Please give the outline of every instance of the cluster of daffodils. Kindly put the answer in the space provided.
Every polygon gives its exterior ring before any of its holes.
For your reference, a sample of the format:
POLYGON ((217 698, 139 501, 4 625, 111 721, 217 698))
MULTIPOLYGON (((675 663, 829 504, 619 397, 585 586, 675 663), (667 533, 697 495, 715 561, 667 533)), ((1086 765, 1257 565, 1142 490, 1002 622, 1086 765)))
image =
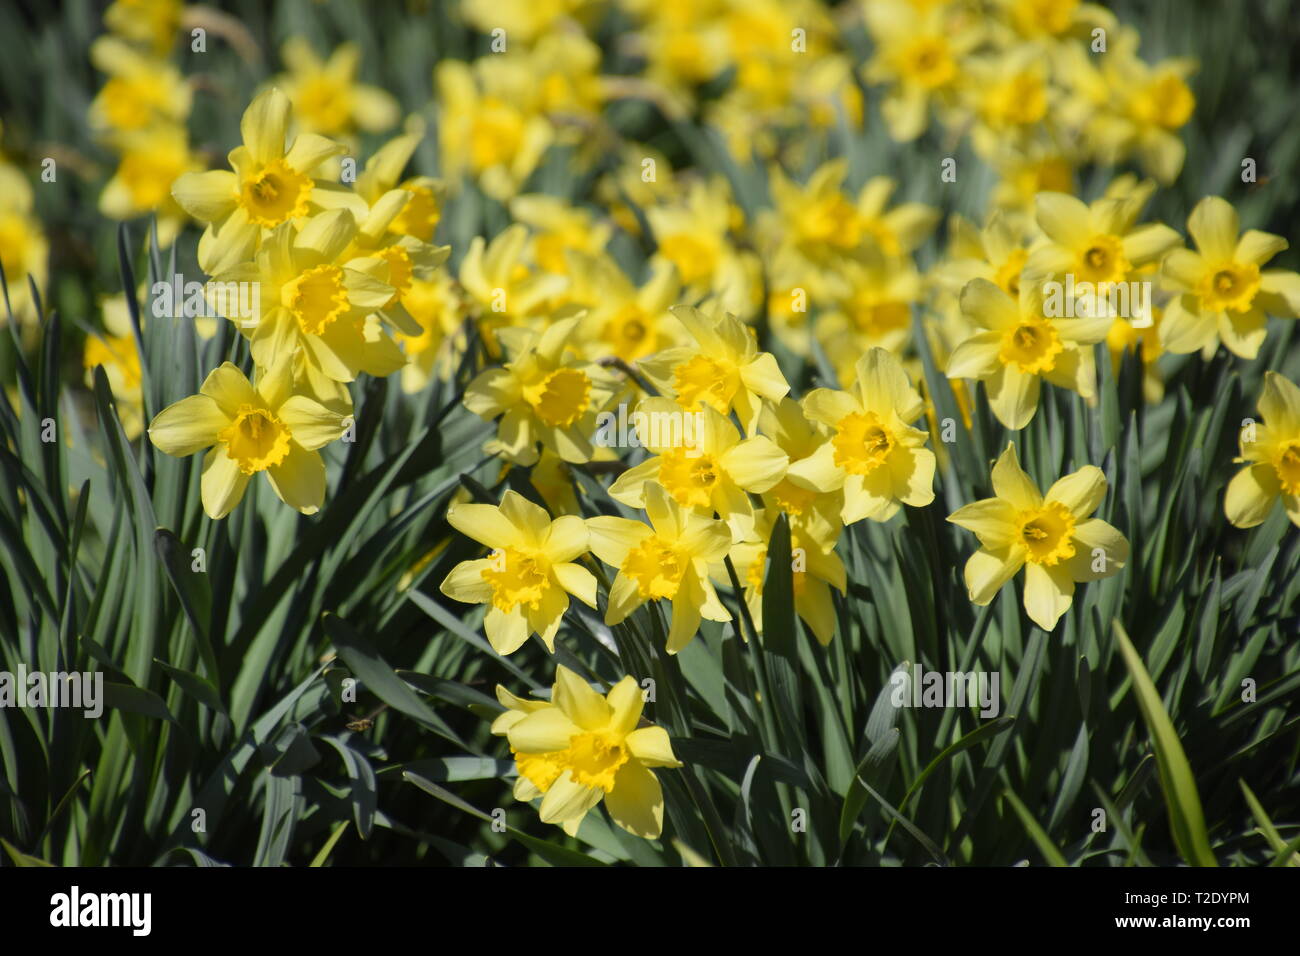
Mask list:
POLYGON ((418 135, 398 138, 372 157, 354 189, 325 178, 323 168, 346 147, 320 134, 295 129, 290 99, 274 86, 254 99, 240 122, 244 142, 229 153, 231 169, 185 174, 173 184, 174 199, 205 228, 198 246, 199 265, 211 276, 207 298, 247 339, 255 370, 252 382, 230 362, 210 374, 198 394, 163 409, 148 428, 151 441, 167 454, 188 455, 205 449, 201 497, 208 516, 222 519, 238 504, 251 477, 264 472, 279 499, 306 515, 319 511, 326 491, 326 471, 319 449, 342 436, 351 425, 352 401, 347 385, 362 373, 384 377, 406 367, 408 360, 397 336, 417 341, 430 333, 406 307, 416 282, 431 282, 450 249, 430 245, 437 214, 421 207, 436 197, 437 183, 416 179, 399 184, 402 170, 418 142, 418 135), (250 306, 242 314, 231 307, 230 289, 250 290, 238 300, 250 306))
MULTIPOLYGON (((27 327, 36 317, 36 303, 30 293, 33 282, 39 291, 45 290, 47 279, 48 245, 42 226, 34 213, 34 195, 30 183, 18 166, 12 163, 0 151, 0 265, 3 269, 8 298, 7 307, 0 302, 0 326, 7 324, 11 310, 16 321, 27 327)), ((0 138, 4 126, 0 123, 0 138)))
POLYGON ((187 127, 193 96, 191 85, 170 58, 182 17, 181 3, 133 4, 120 0, 105 11, 105 23, 109 32, 94 40, 90 53, 92 64, 106 79, 89 107, 89 123, 99 142, 117 157, 117 168, 100 195, 99 210, 111 219, 126 220, 156 212, 159 242, 168 246, 184 224, 185 214, 170 195, 170 185, 180 175, 203 167, 202 161, 191 149, 187 127))

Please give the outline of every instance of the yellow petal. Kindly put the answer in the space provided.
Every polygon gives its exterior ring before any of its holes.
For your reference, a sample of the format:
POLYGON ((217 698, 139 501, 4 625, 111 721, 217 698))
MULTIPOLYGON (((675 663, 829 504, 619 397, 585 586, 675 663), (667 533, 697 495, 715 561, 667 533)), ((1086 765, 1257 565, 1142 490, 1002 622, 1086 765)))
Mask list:
POLYGON ((1007 447, 994 465, 991 475, 994 492, 997 497, 1005 500, 1018 510, 1027 510, 1040 507, 1043 499, 1032 479, 1024 472, 1019 463, 1016 446, 1009 442, 1007 447))
POLYGON ((1003 366, 985 382, 989 403, 999 421, 1007 428, 1017 430, 1024 428, 1033 418, 1037 410, 1041 387, 1041 379, 1036 375, 1025 373, 1013 366, 1003 366))
POLYGON ((1214 262, 1229 261, 1233 256, 1238 239, 1239 221, 1236 211, 1226 200, 1216 196, 1207 196, 1198 202, 1188 219, 1188 229, 1202 255, 1214 262))
POLYGON ((1075 472, 1060 479, 1051 486, 1044 497, 1047 502, 1059 502, 1067 507, 1077 520, 1085 518, 1092 514, 1104 499, 1107 489, 1107 483, 1104 473, 1097 467, 1088 465, 1075 472))
POLYGON ((562 665, 557 667, 555 684, 553 688, 552 699, 568 718, 586 731, 596 732, 604 730, 610 722, 611 710, 604 697, 572 671, 562 665))
POLYGON ((212 519, 224 518, 241 500, 249 478, 240 469, 237 462, 228 455, 223 444, 210 449, 204 460, 201 481, 201 496, 205 512, 212 519))
POLYGON ((647 839, 657 839, 662 832, 663 808, 662 787, 652 771, 637 761, 630 761, 621 767, 616 775, 614 788, 606 797, 605 803, 611 818, 619 826, 628 832, 647 839))
POLYGON ((1108 523, 1099 519, 1091 519, 1077 524, 1074 533, 1076 555, 1067 561, 1067 566, 1072 579, 1079 582, 1095 580, 1115 574, 1124 567, 1128 560, 1130 548, 1129 543, 1122 533, 1108 523))
POLYGON ((958 345, 949 357, 945 373, 948 378, 986 379, 995 374, 1001 366, 1000 353, 1002 338, 1001 332, 987 331, 971 336, 958 345))
POLYGON ((172 184, 171 194, 180 206, 193 217, 201 222, 212 222, 222 219, 232 211, 237 201, 237 182, 234 173, 224 170, 214 170, 206 172, 191 172, 183 174, 172 184))
POLYGON ((323 503, 326 487, 326 468, 318 452, 305 450, 291 441, 289 452, 280 463, 267 469, 267 475, 278 496, 287 504, 304 514, 315 514, 323 503))
POLYGON ((1238 262, 1262 265, 1278 253, 1290 247, 1288 241, 1280 236, 1256 230, 1248 230, 1239 238, 1232 258, 1238 262))
POLYGON ((626 742, 631 754, 644 765, 650 767, 679 767, 683 764, 675 757, 669 736, 664 728, 657 726, 649 726, 635 730, 628 734, 626 742))
POLYGON ((621 567, 625 560, 629 551, 639 545, 652 533, 652 529, 642 522, 614 516, 598 516, 587 520, 590 550, 605 563, 614 567, 621 567))
POLYGON ((448 507, 446 515, 449 524, 459 532, 493 549, 501 549, 521 543, 521 535, 514 525, 506 518, 499 507, 493 505, 472 503, 454 503, 448 507))
POLYGON ((553 564, 552 568, 562 588, 568 593, 573 595, 590 607, 595 608, 597 599, 597 581, 593 574, 581 565, 574 563, 553 564))
POLYGON ((1075 584, 1067 568, 1060 565, 1050 568, 1032 562, 1027 564, 1024 592, 1024 607, 1031 620, 1045 631, 1053 630, 1060 617, 1070 608, 1075 584))
MULTIPOLYGON (((634 677, 629 675, 620 680, 608 693, 606 700, 610 710, 609 733, 627 735, 632 734, 640 720, 644 704, 644 693, 634 677)), ((630 739, 627 744, 631 746, 630 739)))
POLYGON ((1008 547, 1020 532, 1015 521, 1018 510, 1008 502, 1000 498, 988 498, 969 503, 948 516, 947 520, 976 534, 983 546, 988 549, 996 550, 1008 547))
POLYGON ((1269 464, 1257 463, 1240 470, 1229 483, 1225 496, 1225 513, 1230 523, 1237 527, 1246 528, 1257 526, 1264 521, 1282 490, 1275 469, 1269 464))
POLYGON ((987 605, 1010 578, 1014 576, 1024 563, 1023 552, 1010 549, 994 552, 981 549, 972 554, 964 568, 964 578, 970 600, 980 606, 987 605))
POLYGON ((784 477, 788 464, 788 456, 773 442, 764 436, 757 436, 740 442, 722 456, 720 463, 738 487, 757 494, 769 490, 784 477))
POLYGON ((276 413, 289 429, 295 442, 303 448, 313 451, 342 436, 345 430, 344 417, 331 411, 313 399, 303 395, 294 395, 281 404, 276 413))
POLYGON ((462 562, 455 566, 440 585, 440 591, 454 600, 468 604, 480 604, 490 602, 492 593, 491 585, 484 576, 484 572, 493 566, 490 558, 462 562))
POLYGON ((277 88, 270 88, 255 98, 243 115, 241 122, 241 133, 252 159, 260 165, 283 157, 285 153, 285 141, 291 106, 289 98, 277 88))
POLYGON ((188 397, 169 406, 155 417, 149 428, 149 436, 154 445, 166 454, 179 457, 192 454, 215 444, 219 432, 230 424, 230 419, 213 399, 207 395, 201 394, 188 397))
POLYGON ((1258 403, 1258 408, 1268 426, 1281 434, 1291 434, 1300 433, 1300 388, 1279 373, 1269 370, 1265 375, 1264 389, 1258 403))
POLYGON ((535 710, 509 729, 509 743, 515 750, 525 753, 550 753, 567 749, 572 737, 582 733, 582 729, 576 724, 556 705, 535 710))
POLYGON ((545 796, 539 809, 540 820, 546 823, 561 823, 574 818, 580 818, 596 805, 605 794, 600 787, 584 787, 574 781, 570 772, 566 770, 555 782, 545 796))
POLYGON ((924 408, 924 404, 919 394, 913 387, 897 358, 883 348, 872 348, 857 362, 856 371, 862 401, 865 408, 881 413, 892 410, 906 423, 910 423, 920 416, 924 408))
POLYGON ((519 649, 527 640, 530 632, 528 623, 521 609, 517 607, 505 613, 493 605, 484 617, 484 629, 490 644, 497 653, 506 656, 519 649))

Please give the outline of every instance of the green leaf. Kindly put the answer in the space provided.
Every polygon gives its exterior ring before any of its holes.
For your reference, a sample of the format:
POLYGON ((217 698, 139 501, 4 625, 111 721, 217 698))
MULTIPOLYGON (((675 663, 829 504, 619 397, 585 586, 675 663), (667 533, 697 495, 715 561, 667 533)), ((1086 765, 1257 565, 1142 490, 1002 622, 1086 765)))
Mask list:
POLYGON ((1115 637, 1130 673, 1137 699, 1153 743, 1173 837, 1183 859, 1191 865, 1204 866, 1218 866, 1210 846, 1201 804, 1192 771, 1177 734, 1153 683, 1122 625, 1117 619, 1113 624, 1115 637))

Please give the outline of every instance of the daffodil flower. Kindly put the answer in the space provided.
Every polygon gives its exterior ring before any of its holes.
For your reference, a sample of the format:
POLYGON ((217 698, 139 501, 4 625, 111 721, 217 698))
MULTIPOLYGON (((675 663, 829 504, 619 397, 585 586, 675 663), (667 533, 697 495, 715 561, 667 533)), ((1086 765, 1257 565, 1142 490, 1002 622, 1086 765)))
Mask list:
POLYGON ((251 352, 258 365, 270 365, 278 356, 301 349, 311 387, 323 396, 332 390, 329 383, 353 381, 360 371, 383 377, 404 366, 406 358, 380 322, 380 314, 402 324, 401 329, 418 334, 422 329, 407 315, 388 310, 396 290, 383 279, 389 272, 387 260, 375 256, 345 260, 341 257, 357 236, 357 225, 349 210, 331 210, 309 218, 299 232, 287 223, 273 231, 253 260, 216 275, 208 285, 210 298, 233 283, 257 284, 259 314, 237 320, 241 332, 251 340, 251 352))
POLYGON ((1293 524, 1300 526, 1300 388, 1277 372, 1265 372, 1265 386, 1257 406, 1264 422, 1245 424, 1240 437, 1241 456, 1235 461, 1247 463, 1230 481, 1225 498, 1225 512, 1229 521, 1237 527, 1248 528, 1259 525, 1266 519, 1276 500, 1281 499, 1287 515, 1293 524))
POLYGON ((424 136, 421 128, 416 131, 393 138, 377 150, 366 163, 355 184, 356 192, 372 206, 383 196, 396 188, 408 194, 407 201, 388 224, 388 231, 396 235, 409 236, 429 243, 440 221, 447 190, 445 182, 426 176, 416 176, 403 180, 400 175, 424 136))
POLYGON ((884 522, 897 513, 903 503, 917 508, 929 504, 934 499, 933 482, 936 460, 933 451, 923 447, 928 433, 909 424, 924 414, 924 403, 895 357, 878 347, 865 354, 856 365, 857 377, 851 392, 817 388, 804 397, 803 408, 808 419, 832 429, 832 439, 811 455, 791 465, 787 474, 794 484, 822 492, 843 490, 842 520, 846 525, 865 518, 884 522))
POLYGON ((963 314, 982 330, 959 344, 948 359, 947 377, 983 380, 992 409, 1000 422, 1009 429, 1022 429, 1037 411, 1042 380, 1077 392, 1087 400, 1095 397, 1096 371, 1092 345, 1104 339, 1114 321, 1109 313, 1073 318, 1047 316, 1043 284, 1038 277, 1026 276, 1020 282, 1018 296, 1013 299, 987 279, 974 279, 963 289, 960 300, 963 314))
POLYGON ((1014 444, 1010 444, 991 469, 994 497, 967 504, 948 517, 949 521, 976 534, 982 547, 966 562, 964 577, 972 603, 986 606, 1008 580, 1025 567, 1024 608, 1032 621, 1049 632, 1071 605, 1076 583, 1112 576, 1124 567, 1129 555, 1129 542, 1117 529, 1100 519, 1090 517, 1104 499, 1108 485, 1102 471, 1091 464, 1056 481, 1044 496, 1020 466, 1014 444))
POLYGON ((400 109, 394 97, 381 88, 357 83, 360 54, 354 43, 341 43, 324 62, 303 37, 292 36, 283 45, 282 58, 290 70, 276 79, 293 104, 296 119, 304 131, 331 136, 349 136, 358 128, 370 132, 378 132, 395 126, 400 116, 400 109))
POLYGON ((498 506, 483 504, 454 504, 447 510, 447 520, 456 530, 493 550, 488 558, 463 562, 454 567, 440 586, 441 592, 459 602, 490 605, 483 622, 489 642, 499 654, 508 655, 523 645, 531 633, 537 633, 551 652, 571 594, 591 607, 596 607, 596 581, 592 574, 574 560, 589 551, 587 526, 577 516, 562 516, 552 522, 545 510, 509 489, 498 506))
MULTIPOLYGON (((833 548, 843 527, 841 515, 844 502, 844 490, 818 490, 797 482, 788 469, 786 476, 761 495, 765 507, 771 515, 782 511, 788 516, 793 534, 815 540, 823 551, 833 548)), ((760 418, 760 432, 771 439, 788 458, 796 476, 804 466, 800 463, 813 458, 829 444, 832 434, 829 427, 808 420, 799 402, 787 396, 778 403, 766 403, 760 418)))
POLYGON ((726 520, 741 537, 751 532, 754 512, 748 494, 771 490, 785 475, 788 458, 769 438, 759 435, 743 440, 735 425, 707 404, 692 412, 666 398, 650 398, 638 404, 635 414, 638 438, 653 456, 624 472, 609 489, 610 496, 629 507, 646 508, 650 486, 657 484, 679 505, 711 517, 715 512, 726 520))
POLYGON ((208 225, 199 241, 198 256, 200 267, 212 276, 252 257, 259 245, 263 231, 300 219, 322 209, 349 208, 359 219, 366 215, 365 201, 347 188, 313 178, 323 162, 344 152, 345 147, 315 133, 300 133, 286 150, 286 138, 291 109, 288 97, 273 87, 256 97, 242 116, 241 125, 243 144, 228 153, 232 171, 219 170, 181 175, 173 185, 172 194, 182 208, 195 219, 208 225))
POLYGON ((689 411, 706 405, 724 416, 735 410, 747 432, 753 434, 764 399, 779 400, 790 391, 773 354, 760 351, 752 329, 730 313, 713 320, 692 306, 677 306, 670 310, 686 328, 694 340, 693 345, 670 348, 639 361, 638 366, 659 390, 673 397, 689 411))
MULTIPOLYGON (((822 645, 829 645, 835 634, 836 616, 831 593, 832 586, 843 594, 848 586, 845 567, 833 548, 804 534, 792 522, 790 539, 792 577, 795 611, 822 645)), ((763 508, 756 516, 754 539, 736 543, 732 546, 730 554, 743 587, 745 600, 756 628, 763 632, 762 597, 768 568, 767 555, 773 525, 779 512, 763 508)))
POLYGON ((1088 205, 1073 196, 1057 192, 1042 192, 1036 198, 1036 219, 1048 240, 1035 248, 1027 264, 1029 272, 1050 276, 1073 275, 1076 283, 1086 282, 1101 285, 1125 282, 1139 268, 1156 261, 1182 241, 1178 233, 1159 222, 1137 226, 1136 221, 1155 184, 1149 183, 1123 197, 1103 197, 1088 205))
POLYGON ((659 486, 650 482, 644 490, 645 507, 650 524, 613 516, 601 516, 587 519, 591 551, 605 563, 620 570, 611 588, 605 624, 617 625, 644 603, 653 600, 671 601, 672 617, 667 641, 668 654, 676 654, 694 638, 702 618, 723 622, 731 620, 731 615, 722 604, 709 579, 709 564, 723 560, 731 543, 731 534, 725 523, 682 508, 659 486))
POLYGON ((516 786, 516 795, 542 796, 539 814, 541 821, 560 825, 573 836, 585 815, 603 800, 612 820, 627 832, 651 840, 662 833, 664 803, 661 786, 651 768, 681 768, 665 729, 653 725, 639 726, 644 704, 641 688, 633 676, 625 676, 603 696, 570 670, 558 665, 550 703, 526 701, 498 691, 498 699, 510 709, 493 723, 494 732, 505 732, 521 775, 529 784, 516 786))
POLYGON ((497 437, 484 449, 517 464, 530 465, 538 461, 538 442, 570 463, 591 461, 598 414, 604 410, 618 386, 611 376, 597 365, 565 354, 581 316, 575 316, 556 322, 540 334, 526 329, 503 329, 501 335, 510 357, 503 368, 491 368, 478 375, 465 390, 463 402, 473 412, 488 421, 501 415, 497 437))
POLYGON ((258 375, 255 388, 240 369, 228 361, 208 375, 197 394, 170 405, 155 417, 147 433, 156 447, 172 456, 186 456, 208 448, 202 469, 201 496, 205 512, 213 519, 224 518, 239 502, 251 477, 263 471, 279 498, 304 514, 315 514, 323 503, 326 485, 326 468, 317 450, 345 432, 345 418, 304 394, 295 394, 291 355, 286 355, 275 365, 258 375))
POLYGON ((1188 229, 1197 244, 1197 251, 1176 249, 1163 260, 1162 271, 1168 286, 1177 294, 1166 306, 1159 335, 1166 350, 1178 354, 1200 351, 1208 358, 1221 342, 1231 352, 1245 359, 1255 359, 1267 335, 1267 314, 1295 319, 1300 313, 1300 273, 1282 270, 1261 270, 1261 266, 1288 246, 1286 238, 1252 229, 1241 235, 1237 212, 1222 197, 1203 197, 1189 216, 1188 229))

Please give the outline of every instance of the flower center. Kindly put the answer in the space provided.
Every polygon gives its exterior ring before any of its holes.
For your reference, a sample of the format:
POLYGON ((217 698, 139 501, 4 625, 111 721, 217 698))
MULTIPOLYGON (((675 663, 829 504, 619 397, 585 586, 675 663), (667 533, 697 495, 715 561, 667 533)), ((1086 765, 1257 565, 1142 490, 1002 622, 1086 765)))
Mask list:
POLYGON ((798 225, 805 241, 814 244, 827 244, 838 248, 851 249, 856 247, 860 240, 861 229, 856 207, 841 194, 836 194, 825 199, 811 204, 804 215, 798 219, 798 225))
POLYGON ((859 295, 854 297, 847 310, 856 327, 869 336, 876 337, 907 326, 910 320, 910 310, 908 304, 897 301, 873 302, 866 297, 859 295))
POLYGON ((320 335, 349 307, 348 293, 343 283, 343 272, 339 266, 326 264, 315 267, 304 272, 281 288, 281 301, 296 318, 303 334, 320 335))
POLYGON ((1015 249, 1010 253, 1005 261, 995 273, 994 282, 1012 297, 1017 298, 1019 294, 1021 273, 1028 258, 1028 253, 1026 249, 1015 249))
POLYGON ((383 257, 387 260, 389 267, 389 275, 387 281, 396 290, 393 297, 389 302, 390 306, 402 300, 410 290, 413 271, 411 259, 407 250, 401 245, 391 245, 382 250, 383 257))
POLYGON ((1203 276, 1196 291, 1205 308, 1216 311, 1227 310, 1246 312, 1250 310, 1260 284, 1259 267, 1252 263, 1227 262, 1203 276))
POLYGON ((591 382, 586 373, 578 369, 564 368, 552 372, 536 384, 524 388, 523 395, 540 421, 549 426, 567 427, 577 421, 590 405, 591 382))
POLYGON ((802 515, 811 509, 818 496, 817 492, 794 484, 788 479, 784 479, 771 489, 768 493, 782 511, 795 516, 802 515))
POLYGON ((1183 80, 1175 74, 1167 73, 1151 83, 1135 97, 1132 106, 1133 113, 1141 121, 1161 126, 1167 129, 1177 129, 1187 122, 1195 108, 1195 98, 1183 80))
POLYGON ((295 100, 295 107, 298 113, 303 116, 314 130, 326 135, 343 134, 351 127, 353 104, 349 86, 321 72, 306 80, 299 86, 295 100))
POLYGON ((1117 237, 1109 235, 1100 235, 1093 238, 1080 258, 1079 280, 1097 283, 1122 281, 1130 269, 1130 265, 1123 253, 1122 244, 1117 237))
POLYGON ((836 433, 832 439, 834 463, 851 474, 868 475, 886 462, 891 451, 897 443, 893 433, 874 412, 848 414, 836 424, 836 433))
POLYGON ((707 245, 695 236, 683 233, 663 237, 659 245, 659 252, 676 267, 684 284, 688 286, 694 285, 707 279, 712 276, 717 264, 718 250, 711 245, 707 245))
POLYGON ((653 341, 650 336, 650 327, 645 313, 636 303, 628 303, 607 321, 601 337, 610 344, 615 354, 626 361, 630 361, 649 353, 652 349, 653 341))
POLYGON ((677 366, 674 371, 674 388, 681 404, 690 409, 703 402, 725 416, 730 408, 730 402, 739 384, 739 377, 734 367, 701 354, 677 366))
POLYGON ((305 216, 308 210, 308 200, 312 187, 312 179, 287 165, 283 159, 276 159, 261 167, 243 181, 240 193, 240 203, 253 223, 265 227, 274 227, 290 219, 305 216))
POLYGON ((956 66, 949 53, 947 44, 943 38, 938 36, 924 36, 916 39, 908 46, 904 54, 901 71, 905 78, 909 78, 924 88, 932 89, 945 85, 956 76, 956 66))
POLYGON ((672 599, 676 595, 688 563, 686 557, 657 535, 651 535, 642 543, 629 551, 621 570, 635 581, 641 599, 672 599))
POLYGON ((518 772, 532 783, 542 792, 548 791, 565 768, 560 760, 565 752, 540 754, 522 753, 511 748, 514 756, 518 772))
POLYGON ((1292 440, 1280 447, 1274 461, 1274 466, 1284 493, 1288 495, 1300 495, 1300 440, 1292 440))
POLYGON ((241 471, 247 476, 280 464, 288 454, 291 438, 290 432, 277 416, 267 409, 243 403, 239 408, 235 418, 231 424, 218 433, 218 440, 226 445, 227 456, 236 461, 241 471))
POLYGON ((389 228, 391 232, 401 235, 409 235, 426 242, 431 240, 441 216, 441 206, 435 193, 427 187, 416 185, 405 185, 400 187, 410 194, 406 204, 390 224, 389 228))
POLYGON ((1063 346, 1054 327, 1047 321, 1030 319, 1005 332, 1000 351, 1000 360, 1007 365, 1015 365, 1023 372, 1033 374, 1050 371, 1054 368, 1057 356, 1063 351, 1063 346))
POLYGON ((1018 518, 1021 539, 1028 550, 1028 560, 1050 567, 1074 556, 1075 548, 1072 537, 1075 525, 1074 515, 1060 502, 1051 502, 1040 508, 1021 512, 1018 518))
POLYGON ((485 97, 480 102, 474 116, 470 136, 470 150, 471 162, 476 172, 511 162, 523 143, 525 124, 519 112, 502 101, 492 97, 485 97))
POLYGON ((599 787, 607 793, 612 790, 618 769, 629 760, 630 754, 622 736, 606 733, 584 733, 573 737, 565 754, 565 762, 575 782, 585 787, 599 787))
POLYGON ((674 448, 666 451, 660 458, 659 482, 678 503, 686 507, 710 509, 715 488, 722 476, 722 472, 716 461, 710 456, 704 454, 688 455, 685 449, 674 448))
POLYGON ((495 552, 489 560, 490 566, 482 570, 482 577, 491 585, 493 606, 504 612, 508 612, 523 603, 534 610, 538 609, 549 586, 549 565, 534 554, 520 551, 514 548, 506 547, 495 552))

